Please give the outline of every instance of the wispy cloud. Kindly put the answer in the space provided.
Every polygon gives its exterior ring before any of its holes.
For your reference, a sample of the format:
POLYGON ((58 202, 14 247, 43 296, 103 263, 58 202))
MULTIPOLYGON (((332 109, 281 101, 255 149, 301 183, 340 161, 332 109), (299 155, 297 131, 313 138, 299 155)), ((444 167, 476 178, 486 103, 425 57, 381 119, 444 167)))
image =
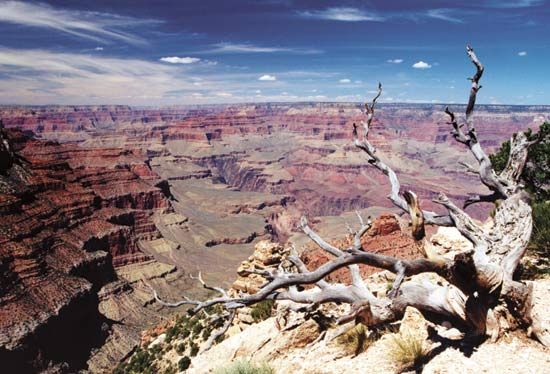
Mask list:
POLYGON ((428 69, 432 67, 433 66, 428 63, 423 61, 418 61, 412 65, 413 68, 418 69, 428 69))
POLYGON ((276 81, 277 79, 276 77, 272 75, 266 74, 267 75, 263 75, 258 78, 259 81, 276 81))
POLYGON ((386 61, 389 63, 395 64, 399 64, 403 62, 405 60, 401 59, 390 59, 386 61))
MULTIPOLYGON (((182 104, 234 102, 248 102, 256 100, 254 90, 262 90, 261 101, 281 100, 282 96, 272 90, 292 87, 292 83, 285 81, 279 81, 278 77, 298 78, 335 76, 329 72, 287 71, 263 75, 252 72, 245 73, 228 71, 226 66, 220 68, 208 64, 206 60, 190 64, 175 64, 131 58, 116 58, 97 54, 71 53, 62 53, 44 50, 29 50, 4 48, 0 47, 0 104, 63 104, 67 105, 94 104, 163 105, 182 104), (246 82, 246 95, 242 83, 246 82)), ((289 95, 285 100, 301 100, 307 97, 289 95)))
POLYGON ((485 7, 494 8, 508 9, 519 8, 526 8, 531 7, 540 6, 544 4, 545 0, 492 0, 485 2, 480 3, 485 7))
POLYGON ((374 12, 369 12, 362 9, 351 7, 331 7, 321 10, 310 10, 297 12, 299 15, 306 18, 347 22, 382 21, 385 19, 374 12))
POLYGON ((518 56, 522 57, 527 55, 527 52, 525 51, 520 51, 519 53, 518 51, 518 56))
POLYGON ((69 10, 54 7, 40 3, 28 3, 16 1, 0 1, 0 22, 8 23, 54 30, 80 38, 91 40, 101 43, 106 43, 111 40, 117 40, 132 44, 147 44, 144 39, 134 34, 122 31, 121 28, 159 22, 154 20, 147 20, 121 16, 116 14, 69 10))
POLYGON ((206 53, 219 53, 221 54, 226 53, 230 54, 231 53, 237 54, 248 53, 283 53, 306 54, 315 54, 322 53, 322 50, 313 49, 291 48, 284 47, 262 46, 252 44, 248 43, 233 43, 225 42, 223 43, 218 43, 211 46, 214 48, 201 52, 206 53))
POLYGON ((58 53, 41 50, 20 50, 0 48, 0 98, 22 103, 64 103, 68 104, 89 103, 125 103, 145 101, 153 102, 149 99, 156 98, 159 102, 168 91, 183 88, 196 89, 189 80, 185 78, 185 68, 171 65, 134 59, 125 59, 73 53, 58 53))
POLYGON ((456 15, 456 11, 453 9, 442 8, 440 9, 432 9, 428 10, 426 14, 429 18, 433 18, 436 19, 453 23, 461 23, 465 22, 456 15))
POLYGON ((340 78, 339 83, 346 84, 351 83, 351 80, 347 78, 343 78, 345 79, 341 79, 340 78))
POLYGON ((179 57, 174 56, 170 57, 163 57, 159 59, 159 61, 165 62, 173 64, 190 64, 198 62, 202 59, 198 58, 192 57, 179 57))

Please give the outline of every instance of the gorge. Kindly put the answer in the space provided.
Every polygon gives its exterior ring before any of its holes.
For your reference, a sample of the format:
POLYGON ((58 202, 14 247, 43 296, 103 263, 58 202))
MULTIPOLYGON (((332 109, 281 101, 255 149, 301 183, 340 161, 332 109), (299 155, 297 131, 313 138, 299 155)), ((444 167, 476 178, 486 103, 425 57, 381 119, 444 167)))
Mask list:
MULTIPOLYGON (((122 106, 88 106, 0 107, 3 148, 0 174, 1 250, 0 325, 0 359, 13 365, 13 372, 41 371, 68 372, 88 367, 92 371, 106 370, 128 355, 139 341, 140 330, 159 321, 165 311, 155 304, 142 283, 146 281, 168 296, 202 292, 186 276, 202 269, 211 284, 226 286, 235 280, 235 270, 260 239, 290 240, 301 246, 306 238, 296 230, 300 215, 307 214, 315 228, 327 238, 336 238, 345 228, 355 210, 374 216, 386 211, 395 212, 386 198, 390 184, 379 173, 364 166, 364 161, 352 144, 352 124, 362 119, 361 105, 353 103, 271 103, 151 109, 122 106)), ((414 189, 427 209, 442 209, 430 201, 441 190, 454 201, 464 202, 469 194, 484 193, 474 177, 457 166, 458 157, 469 163, 471 156, 451 138, 443 105, 382 104, 373 123, 371 140, 400 176, 404 189, 414 189), (419 176, 420 165, 429 165, 419 176)), ((550 120, 550 106, 482 106, 476 112, 477 127, 482 144, 489 152, 514 133, 550 120)), ((467 211, 475 217, 487 212, 482 204, 467 211)))

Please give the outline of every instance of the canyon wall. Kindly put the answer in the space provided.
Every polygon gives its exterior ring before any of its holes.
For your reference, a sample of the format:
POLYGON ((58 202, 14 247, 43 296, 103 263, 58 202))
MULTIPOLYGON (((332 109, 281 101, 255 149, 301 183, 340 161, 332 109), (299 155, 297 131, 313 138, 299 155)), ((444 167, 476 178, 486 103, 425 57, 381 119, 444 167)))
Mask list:
POLYGON ((71 372, 95 364, 99 370, 113 365, 112 359, 100 357, 111 353, 114 359, 122 359, 139 340, 139 332, 144 325, 144 315, 158 321, 158 313, 145 310, 146 304, 151 302, 149 295, 136 293, 132 280, 124 276, 132 266, 150 270, 151 277, 162 283, 161 277, 169 273, 177 281, 176 268, 165 265, 162 271, 154 271, 160 266, 149 253, 143 253, 138 243, 162 238, 153 221, 154 216, 171 212, 170 202, 158 185, 161 180, 148 168, 139 152, 117 149, 90 150, 67 144, 32 139, 20 131, 0 129, 3 161, 0 176, 0 359, 6 372, 23 373, 47 370, 54 372, 71 372), (141 315, 138 320, 129 315, 116 317, 111 302, 119 309, 128 308, 141 315), (101 352, 107 339, 121 345, 110 352, 101 352), (87 363, 93 350, 98 359, 87 363), (126 297, 124 302, 116 301, 126 297))
MULTIPOLYGON (((88 367, 93 372, 106 371, 135 348, 142 328, 158 320, 165 311, 152 303, 151 294, 144 284, 151 284, 166 298, 182 296, 199 292, 183 275, 202 270, 210 283, 228 286, 234 281, 235 270, 260 239, 304 241, 295 228, 300 215, 306 213, 321 234, 332 239, 341 237, 357 209, 366 216, 392 210, 386 177, 367 165, 364 158, 351 144, 351 126, 363 118, 360 104, 334 103, 280 103, 166 108, 133 108, 125 106, 90 106, 0 107, 0 119, 6 128, 1 130, 0 157, 0 359, 14 372, 50 371, 69 372, 88 367)), ((383 104, 377 112, 370 136, 380 155, 399 175, 403 189, 411 189, 419 195, 425 208, 438 209, 430 200, 440 190, 459 203, 470 195, 484 192, 476 177, 463 172, 457 161, 472 162, 470 154, 450 137, 450 128, 440 105, 383 104)), ((476 115, 478 137, 489 152, 517 131, 537 127, 550 117, 550 107, 479 106, 476 115)), ((468 208, 473 217, 486 216, 487 207, 468 208)), ((402 234, 394 230, 392 244, 399 245, 402 234)), ((313 264, 324 260, 314 253, 307 259, 313 264)))

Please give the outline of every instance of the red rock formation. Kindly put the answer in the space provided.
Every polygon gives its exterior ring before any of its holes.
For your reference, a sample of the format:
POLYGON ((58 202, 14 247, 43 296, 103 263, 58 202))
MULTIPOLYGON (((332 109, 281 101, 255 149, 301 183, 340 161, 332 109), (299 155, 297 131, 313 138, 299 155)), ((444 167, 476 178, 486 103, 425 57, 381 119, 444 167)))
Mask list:
POLYGON ((84 150, 75 145, 32 140, 17 132, 0 130, 19 159, 0 172, 0 359, 6 372, 34 372, 44 368, 50 360, 54 363, 67 362, 73 371, 83 365, 92 347, 106 337, 107 331, 101 325, 109 325, 98 311, 97 292, 101 286, 115 279, 114 266, 151 259, 139 250, 137 243, 140 239, 160 236, 150 217, 157 208, 166 209, 170 206, 160 189, 153 185, 160 181, 139 158, 119 150, 84 150))
MULTIPOLYGON (((403 232, 395 215, 387 213, 381 215, 374 221, 372 226, 362 240, 363 248, 368 251, 402 258, 416 258, 421 256, 414 241, 409 233, 403 232)), ((328 261, 331 255, 318 248, 314 244, 310 244, 307 248, 300 256, 310 271, 314 270, 328 261)), ((348 269, 340 269, 326 277, 327 281, 337 282, 350 283, 350 277, 348 269)), ((381 270, 380 269, 360 264, 361 274, 365 277, 381 270)), ((348 238, 331 243, 339 248, 346 248, 351 244, 348 238)))

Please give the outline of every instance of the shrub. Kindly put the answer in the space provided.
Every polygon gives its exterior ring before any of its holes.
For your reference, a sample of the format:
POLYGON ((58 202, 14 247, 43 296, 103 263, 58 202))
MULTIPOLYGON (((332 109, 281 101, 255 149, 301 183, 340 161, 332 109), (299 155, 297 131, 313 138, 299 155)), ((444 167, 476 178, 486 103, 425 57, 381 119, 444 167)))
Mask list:
POLYGON ((197 323, 192 327, 192 331, 193 335, 198 335, 203 329, 203 325, 201 323, 197 323))
POLYGON ((367 329, 362 325, 356 325, 338 337, 336 341, 338 345, 342 347, 346 352, 348 354, 358 355, 366 350, 371 345, 374 340, 369 337, 367 329))
POLYGON ((178 367, 180 371, 184 371, 188 369, 191 363, 191 359, 187 356, 183 356, 178 362, 178 367))
MULTIPOLYGON (((525 185, 526 189, 530 194, 533 200, 532 206, 533 226, 533 230, 528 249, 530 254, 534 256, 536 265, 531 264, 527 264, 525 271, 528 277, 535 277, 550 273, 549 261, 550 251, 550 185, 548 181, 550 180, 550 123, 545 123, 540 126, 538 133, 534 133, 529 129, 525 133, 529 140, 541 139, 541 141, 531 146, 529 150, 527 161, 522 173, 521 178, 525 185)), ((494 169, 497 173, 502 171, 506 166, 510 151, 510 142, 506 140, 494 154, 489 156, 494 169)))
POLYGON ((251 315, 252 319, 253 317, 254 322, 259 322, 264 320, 270 317, 274 302, 273 300, 264 300, 252 306, 251 315))
POLYGON ((533 218, 533 230, 530 244, 534 246, 534 251, 538 252, 541 256, 546 259, 550 258, 550 200, 533 204, 533 210, 532 214, 533 218))
POLYGON ((182 342, 177 345, 175 349, 177 353, 181 355, 185 350, 186 346, 185 347, 185 343, 182 342))
POLYGON ((401 365, 408 367, 419 365, 426 356, 427 353, 423 345, 423 340, 418 336, 414 335, 409 332, 400 332, 400 333, 391 335, 389 354, 392 359, 401 365))
POLYGON ((207 340, 211 334, 212 330, 209 326, 205 327, 203 331, 201 336, 203 340, 207 340))
POLYGON ((214 371, 214 374, 273 374, 276 372, 267 364, 254 364, 248 361, 238 360, 223 368, 219 368, 214 371))
POLYGON ((168 343, 178 334, 179 330, 177 325, 174 326, 169 328, 166 331, 165 341, 168 343))
POLYGON ((183 328, 180 334, 180 337, 184 339, 188 337, 190 335, 190 331, 189 328, 185 327, 184 330, 183 328))
POLYGON ((190 356, 193 357, 197 355, 199 350, 199 348, 197 344, 193 342, 192 341, 190 348, 190 356))

